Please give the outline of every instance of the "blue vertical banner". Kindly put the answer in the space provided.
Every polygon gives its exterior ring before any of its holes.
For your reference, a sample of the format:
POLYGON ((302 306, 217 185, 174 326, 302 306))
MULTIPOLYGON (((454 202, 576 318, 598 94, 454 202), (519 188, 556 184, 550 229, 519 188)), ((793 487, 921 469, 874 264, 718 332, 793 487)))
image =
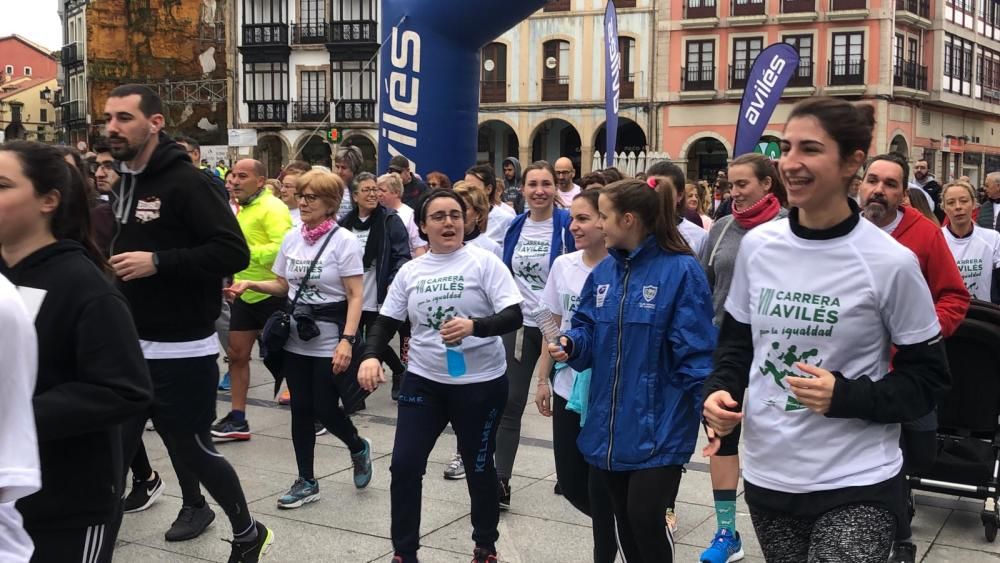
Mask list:
POLYGON ((746 85, 737 124, 734 148, 734 158, 754 151, 790 79, 794 76, 799 64, 799 57, 795 48, 786 43, 777 43, 769 46, 758 54, 748 73, 746 85))
POLYGON ((605 13, 604 22, 606 55, 605 59, 606 125, 606 148, 605 167, 612 167, 614 163, 617 135, 622 64, 619 46, 618 26, 616 9, 613 0, 608 0, 605 13))

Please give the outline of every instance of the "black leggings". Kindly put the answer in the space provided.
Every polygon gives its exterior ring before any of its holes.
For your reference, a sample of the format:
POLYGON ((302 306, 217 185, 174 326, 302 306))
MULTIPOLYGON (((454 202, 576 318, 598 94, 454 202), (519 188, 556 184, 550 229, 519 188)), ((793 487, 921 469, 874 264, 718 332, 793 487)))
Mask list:
POLYGON ((330 357, 311 357, 285 352, 284 371, 291 397, 292 427, 292 437, 299 477, 309 480, 314 480, 314 451, 316 439, 314 421, 318 421, 349 448, 352 454, 361 453, 366 446, 359 436, 356 428, 339 404, 341 400, 333 381, 333 377, 351 377, 344 374, 332 374, 330 357))
POLYGON ((622 550, 628 563, 672 563, 674 554, 672 537, 664 521, 664 515, 670 501, 676 496, 681 476, 681 466, 675 465, 631 471, 607 471, 591 467, 599 475, 610 495, 622 550))
POLYGON ((591 478, 593 473, 578 449, 576 442, 580 432, 580 414, 566 409, 567 400, 553 393, 552 400, 553 448, 557 478, 563 497, 581 512, 592 518, 595 563, 613 563, 618 553, 613 508, 607 491, 599 480, 591 478))
POLYGON ((523 329, 523 337, 520 362, 515 357, 517 331, 504 335, 502 339, 505 347, 509 388, 507 400, 497 437, 496 458, 497 475, 502 479, 510 479, 519 444, 522 417, 530 390, 531 381, 541 350, 542 337, 539 328, 526 326, 523 329))
POLYGON ((889 557, 896 526, 896 517, 884 508, 871 505, 856 504, 836 508, 814 518, 799 518, 762 512, 750 507, 750 513, 754 528, 765 559, 769 563, 884 563, 889 557))
POLYGON ((449 421, 455 432, 459 450, 464 462, 471 506, 472 538, 477 546, 493 550, 499 535, 497 528, 499 519, 496 472, 494 464, 495 437, 507 395, 507 376, 483 382, 467 384, 443 384, 408 372, 403 379, 398 404, 398 416, 391 463, 391 535, 395 552, 403 558, 403 563, 414 563, 419 545, 422 490, 422 482, 430 452, 449 421))
POLYGON ((112 563, 116 538, 111 532, 112 528, 118 528, 110 523, 103 525, 96 525, 80 528, 35 530, 27 529, 34 545, 34 551, 31 558, 31 563, 64 563, 68 562, 97 563, 112 563))
MULTIPOLYGON (((391 347, 386 346, 378 359, 388 365, 393 375, 401 375, 406 369, 400 358, 391 347)), ((369 333, 378 316, 378 311, 362 311, 361 326, 365 337, 369 333)), ((402 340, 404 337, 400 329, 401 347, 402 351, 402 340)))

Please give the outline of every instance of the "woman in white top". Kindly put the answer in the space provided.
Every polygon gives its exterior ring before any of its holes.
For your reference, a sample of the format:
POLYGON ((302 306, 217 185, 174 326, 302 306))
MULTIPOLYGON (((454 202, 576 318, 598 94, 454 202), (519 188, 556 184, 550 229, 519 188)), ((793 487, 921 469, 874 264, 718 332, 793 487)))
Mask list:
POLYGON ((303 161, 291 161, 282 170, 280 178, 281 185, 278 195, 281 200, 288 206, 290 214, 292 218, 292 225, 293 229, 301 227, 302 222, 298 202, 296 195, 298 192, 297 185, 297 181, 300 176, 310 171, 311 166, 303 161))
POLYGON ((466 205, 465 232, 465 242, 478 246, 493 253, 502 259, 502 250, 499 244, 487 237, 490 207, 487 194, 484 189, 477 184, 461 181, 454 184, 453 189, 457 194, 461 196, 466 205))
POLYGON ((421 229, 430 242, 430 252, 404 265, 395 279, 369 336, 358 376, 360 385, 370 391, 386 380, 378 357, 399 325, 408 318, 413 328, 411 352, 398 403, 398 418, 391 462, 391 534, 395 552, 394 563, 416 563, 419 544, 422 480, 430 452, 444 428, 451 423, 468 472, 475 563, 495 562, 499 514, 493 458, 497 426, 507 397, 507 380, 503 346, 498 336, 514 331, 521 325, 520 295, 509 272, 494 254, 464 242, 464 201, 451 190, 437 190, 427 193, 419 211, 421 229))
POLYGON ((354 483, 357 488, 367 487, 372 475, 371 446, 368 440, 360 437, 356 428, 339 404, 340 397, 333 378, 342 376, 351 363, 352 347, 360 324, 362 305, 362 249, 354 234, 336 224, 335 218, 343 192, 343 181, 334 173, 315 170, 302 175, 297 184, 299 205, 303 224, 286 235, 272 268, 278 279, 263 282, 239 281, 226 291, 234 296, 248 290, 286 297, 291 301, 301 289, 284 355, 283 372, 291 394, 292 438, 299 475, 289 490, 276 501, 279 508, 291 509, 319 500, 319 486, 314 474, 315 420, 319 422, 348 447, 354 469, 354 483), (303 278, 314 259, 316 263, 303 285, 303 278))
POLYGON ((484 164, 471 167, 466 172, 464 180, 483 189, 485 193, 489 194, 489 200, 491 204, 489 215, 488 228, 484 231, 489 238, 494 241, 502 248, 508 227, 516 216, 516 214, 511 206, 501 201, 502 189, 497 189, 497 181, 493 167, 484 164))
POLYGON ((970 184, 963 182, 956 182, 945 185, 941 194, 943 208, 949 224, 942 228, 946 242, 954 257, 967 289, 972 297, 984 301, 991 301, 991 292, 994 270, 1000 268, 1000 233, 994 230, 975 227, 972 216, 976 203, 975 192, 970 184))
POLYGON ((409 206, 402 203, 403 183, 399 174, 391 172, 378 177, 376 181, 379 194, 379 201, 385 207, 396 211, 405 226, 409 239, 409 244, 412 258, 418 257, 427 251, 427 243, 422 239, 414 217, 414 210, 409 206))
POLYGON ((779 170, 791 208, 788 218, 755 227, 742 238, 727 299, 712 374, 704 386, 704 413, 710 442, 704 453, 711 454, 742 419, 742 450, 745 497, 764 558, 769 561, 821 561, 884 563, 889 557, 898 521, 907 518, 899 423, 924 415, 935 406, 934 396, 948 384, 947 366, 932 298, 914 255, 869 221, 860 220, 858 204, 847 197, 848 186, 865 159, 873 138, 874 106, 821 97, 802 101, 791 110, 782 139, 779 170))
MULTIPOLYGON (((540 358, 535 403, 541 415, 552 418, 553 434, 553 449, 557 478, 561 493, 574 507, 592 518, 595 563, 613 563, 618 555, 613 512, 605 487, 596 477, 592 478, 590 468, 577 446, 577 441, 583 421, 581 412, 567 407, 572 395, 580 396, 585 403, 589 393, 587 385, 574 391, 578 374, 566 364, 554 364, 550 354, 541 353, 540 358)), ((570 207, 571 219, 570 229, 578 251, 557 257, 554 262, 541 298, 543 307, 552 313, 553 326, 558 326, 561 334, 571 328, 571 319, 578 306, 583 286, 594 267, 608 256, 604 233, 598 226, 599 216, 598 202, 601 190, 597 188, 584 191, 575 196, 570 207)))

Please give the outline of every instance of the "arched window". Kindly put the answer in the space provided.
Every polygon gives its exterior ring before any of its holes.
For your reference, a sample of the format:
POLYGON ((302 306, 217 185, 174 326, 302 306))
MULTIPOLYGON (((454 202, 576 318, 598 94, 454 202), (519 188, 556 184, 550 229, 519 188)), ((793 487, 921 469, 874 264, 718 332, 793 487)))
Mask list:
POLYGON ((507 63, 507 46, 501 43, 494 42, 483 47, 481 54, 481 103, 501 103, 506 102, 506 95, 507 79, 506 75, 507 63))
POLYGON ((570 49, 569 42, 564 40, 551 40, 543 43, 543 68, 542 101, 567 101, 569 96, 570 49))

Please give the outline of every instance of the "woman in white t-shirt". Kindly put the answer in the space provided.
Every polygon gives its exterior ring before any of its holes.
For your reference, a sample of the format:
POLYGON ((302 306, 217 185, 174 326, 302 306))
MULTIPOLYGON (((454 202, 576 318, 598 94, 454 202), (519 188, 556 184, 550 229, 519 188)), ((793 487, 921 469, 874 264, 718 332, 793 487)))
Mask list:
POLYGON ((479 185, 464 181, 460 181, 454 184, 453 189, 464 200, 466 207, 465 230, 465 242, 478 246, 502 258, 502 248, 485 234, 488 230, 489 212, 489 205, 487 193, 479 185))
POLYGON ((291 302, 301 286, 301 294, 295 309, 289 337, 284 349, 283 372, 291 394, 292 438, 299 475, 289 490, 276 501, 279 508, 291 509, 319 500, 319 486, 314 474, 315 420, 319 422, 349 448, 354 469, 354 483, 357 488, 366 488, 372 477, 371 446, 368 440, 360 437, 356 428, 339 404, 341 399, 333 378, 348 376, 342 374, 349 366, 362 312, 362 250, 354 234, 336 224, 335 218, 343 192, 343 181, 334 173, 314 170, 298 178, 297 193, 303 224, 286 235, 272 269, 278 279, 259 282, 239 281, 226 291, 235 297, 247 290, 287 297, 291 302), (315 259, 316 263, 303 285, 303 278, 315 259))
MULTIPOLYGON (((553 435, 553 449, 557 479, 561 493, 574 507, 592 518, 595 563, 614 563, 618 553, 613 512, 606 490, 593 473, 576 444, 582 424, 581 412, 566 408, 576 387, 577 373, 566 364, 555 364, 548 353, 541 353, 539 364, 535 403, 542 416, 552 417, 553 435)), ((598 226, 600 189, 590 189, 576 195, 570 207, 571 219, 570 229, 578 251, 557 257, 554 262, 541 298, 541 305, 553 314, 553 325, 559 326, 560 333, 571 329, 571 319, 578 306, 583 286, 594 267, 608 256, 604 234, 598 226)), ((586 400, 589 394, 585 385, 574 393, 586 400)))
POLYGON ((302 161, 292 161, 285 166, 282 171, 280 176, 281 186, 278 194, 280 199, 288 206, 292 221, 293 230, 299 228, 302 223, 298 202, 296 195, 298 192, 297 185, 297 181, 299 177, 307 172, 311 169, 310 165, 302 161))
POLYGON ((502 248, 507 229, 516 216, 514 209, 509 205, 501 201, 502 187, 498 189, 495 173, 491 165, 475 165, 467 170, 464 181, 477 186, 484 190, 489 196, 490 205, 488 226, 484 231, 487 237, 494 241, 502 248))
POLYGON ((510 379, 510 391, 497 439, 497 468, 501 509, 509 509, 511 492, 509 483, 520 439, 521 420, 530 389, 530 385, 541 350, 542 336, 531 314, 540 308, 541 295, 546 283, 552 262, 559 256, 576 250, 574 239, 569 231, 570 215, 567 210, 555 207, 556 193, 555 170, 546 161, 537 161, 524 168, 522 186, 526 211, 512 221, 505 236, 503 260, 513 274, 515 282, 523 298, 524 329, 518 346, 519 334, 513 333, 503 336, 510 379))
POLYGON ((849 183, 865 160, 873 138, 874 106, 821 97, 802 101, 791 110, 782 139, 779 170, 791 208, 788 219, 756 226, 742 239, 725 308, 713 372, 704 388, 704 415, 710 442, 704 453, 710 455, 742 419, 742 452, 745 497, 764 557, 769 561, 824 561, 882 563, 888 560, 898 521, 907 518, 899 423, 924 415, 934 407, 934 395, 948 384, 947 368, 935 308, 915 256, 872 223, 860 219, 858 205, 847 196, 849 183))
POLYGON ((943 189, 941 195, 943 209, 948 218, 948 225, 942 228, 946 242, 954 257, 967 289, 972 297, 984 301, 991 301, 991 291, 994 270, 1000 267, 1000 233, 994 230, 977 228, 972 220, 972 216, 976 203, 975 192, 971 185, 963 182, 948 183, 943 189))
POLYGON ((360 385, 370 391, 386 380, 378 357, 399 325, 408 319, 414 329, 407 373, 403 379, 391 466, 391 530, 395 559, 400 563, 415 563, 419 545, 422 480, 430 452, 444 428, 451 423, 466 466, 475 546, 473 562, 480 563, 495 562, 499 514, 493 457, 497 427, 507 396, 507 378, 503 347, 499 335, 514 331, 521 325, 520 295, 509 272, 495 255, 463 241, 465 212, 463 200, 451 190, 437 190, 427 193, 419 211, 420 225, 430 244, 430 252, 404 265, 395 279, 369 336, 358 376, 360 385))

